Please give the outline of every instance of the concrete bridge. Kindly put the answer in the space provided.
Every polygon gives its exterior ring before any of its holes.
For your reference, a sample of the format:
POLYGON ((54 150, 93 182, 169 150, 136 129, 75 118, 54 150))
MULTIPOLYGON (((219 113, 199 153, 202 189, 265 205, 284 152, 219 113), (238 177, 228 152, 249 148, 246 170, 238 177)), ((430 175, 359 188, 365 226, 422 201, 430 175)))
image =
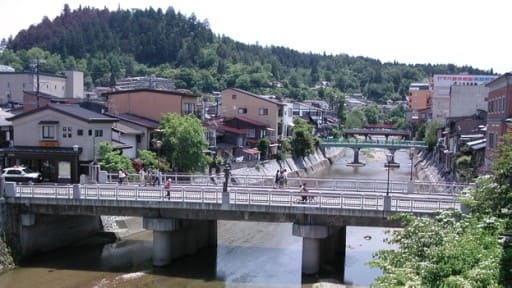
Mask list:
POLYGON ((398 168, 399 164, 394 162, 394 153, 398 150, 403 149, 414 150, 422 150, 427 148, 426 142, 422 141, 398 140, 393 139, 389 140, 386 136, 386 139, 379 139, 371 140, 367 139, 363 140, 356 138, 324 138, 320 140, 320 147, 345 147, 352 148, 354 152, 354 157, 352 162, 347 165, 361 166, 365 165, 359 161, 359 153, 362 148, 375 148, 388 149, 392 155, 392 159, 390 163, 393 166, 398 168))
POLYGON ((158 266, 167 265, 175 258, 190 254, 205 246, 217 244, 217 220, 284 222, 293 222, 293 235, 303 238, 302 272, 308 274, 317 273, 321 263, 343 259, 347 225, 364 226, 397 227, 401 224, 387 218, 399 212, 409 212, 418 215, 431 215, 434 211, 442 209, 461 209, 456 197, 465 187, 460 185, 415 183, 414 193, 407 193, 407 182, 393 182, 389 187, 385 181, 368 181, 341 179, 289 178, 288 187, 272 188, 272 177, 234 176, 236 185, 228 185, 230 178, 226 178, 222 186, 213 184, 208 176, 191 174, 185 182, 183 175, 176 175, 176 183, 168 192, 160 187, 149 186, 105 184, 97 185, 18 185, 9 182, 5 183, 3 204, 7 239, 12 248, 22 257, 68 244, 101 230, 100 215, 110 215, 142 217, 144 229, 153 230, 153 265, 158 266), (303 182, 308 183, 309 193, 300 196, 296 185, 303 182), (308 201, 301 201, 303 196, 307 197, 308 201))

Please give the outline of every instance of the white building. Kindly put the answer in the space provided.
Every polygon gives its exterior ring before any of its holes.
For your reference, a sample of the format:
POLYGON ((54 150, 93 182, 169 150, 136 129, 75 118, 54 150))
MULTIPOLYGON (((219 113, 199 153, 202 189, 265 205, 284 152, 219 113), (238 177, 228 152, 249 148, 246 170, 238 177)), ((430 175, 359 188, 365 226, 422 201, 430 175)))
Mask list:
POLYGON ((483 85, 497 78, 499 76, 485 75, 448 75, 438 74, 433 76, 432 114, 432 119, 444 125, 446 119, 449 115, 450 111, 450 90, 452 85, 473 86, 483 85))

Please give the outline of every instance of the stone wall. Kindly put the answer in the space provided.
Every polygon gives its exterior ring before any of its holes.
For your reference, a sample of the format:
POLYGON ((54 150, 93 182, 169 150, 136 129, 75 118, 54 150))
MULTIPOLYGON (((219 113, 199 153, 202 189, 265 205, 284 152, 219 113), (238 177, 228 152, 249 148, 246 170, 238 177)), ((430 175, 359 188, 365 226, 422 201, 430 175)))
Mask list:
POLYGON ((281 161, 273 160, 264 161, 255 167, 249 168, 232 169, 232 175, 243 175, 266 176, 271 176, 275 175, 276 171, 283 168, 287 170, 289 176, 311 176, 327 168, 338 158, 343 156, 345 152, 345 148, 328 148, 324 149, 318 149, 312 154, 302 158, 287 158, 281 161))

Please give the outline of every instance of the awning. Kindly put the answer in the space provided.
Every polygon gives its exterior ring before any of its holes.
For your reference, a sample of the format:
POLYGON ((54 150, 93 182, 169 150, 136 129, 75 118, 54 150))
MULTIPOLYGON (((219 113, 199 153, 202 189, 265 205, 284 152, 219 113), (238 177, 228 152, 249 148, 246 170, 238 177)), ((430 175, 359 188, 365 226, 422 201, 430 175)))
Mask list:
POLYGON ((261 153, 260 152, 260 151, 256 149, 252 148, 245 148, 241 150, 244 151, 242 152, 253 155, 261 153))

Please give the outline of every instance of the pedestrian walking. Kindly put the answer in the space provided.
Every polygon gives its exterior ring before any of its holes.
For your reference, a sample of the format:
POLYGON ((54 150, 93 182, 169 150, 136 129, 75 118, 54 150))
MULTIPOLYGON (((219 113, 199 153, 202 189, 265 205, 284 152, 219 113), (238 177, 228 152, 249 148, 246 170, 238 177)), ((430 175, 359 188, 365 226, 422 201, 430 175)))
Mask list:
POLYGON ((301 201, 303 202, 307 202, 308 198, 307 195, 306 195, 308 191, 306 187, 306 183, 303 183, 300 187, 299 194, 301 194, 301 201))
POLYGON ((164 188, 166 191, 166 196, 168 200, 170 200, 170 196, 171 182, 172 184, 171 178, 167 178, 167 179, 164 184, 164 188))
POLYGON ((160 186, 161 182, 160 181, 161 173, 158 169, 153 172, 153 186, 160 186))
POLYGON ((275 176, 274 187, 274 188, 278 187, 280 179, 280 172, 279 168, 276 172, 275 176))
POLYGON ((123 184, 127 175, 126 174, 123 169, 119 169, 118 172, 118 184, 121 185, 123 184))
POLYGON ((146 173, 144 169, 145 168, 141 168, 139 172, 139 176, 140 186, 146 186, 146 173))

